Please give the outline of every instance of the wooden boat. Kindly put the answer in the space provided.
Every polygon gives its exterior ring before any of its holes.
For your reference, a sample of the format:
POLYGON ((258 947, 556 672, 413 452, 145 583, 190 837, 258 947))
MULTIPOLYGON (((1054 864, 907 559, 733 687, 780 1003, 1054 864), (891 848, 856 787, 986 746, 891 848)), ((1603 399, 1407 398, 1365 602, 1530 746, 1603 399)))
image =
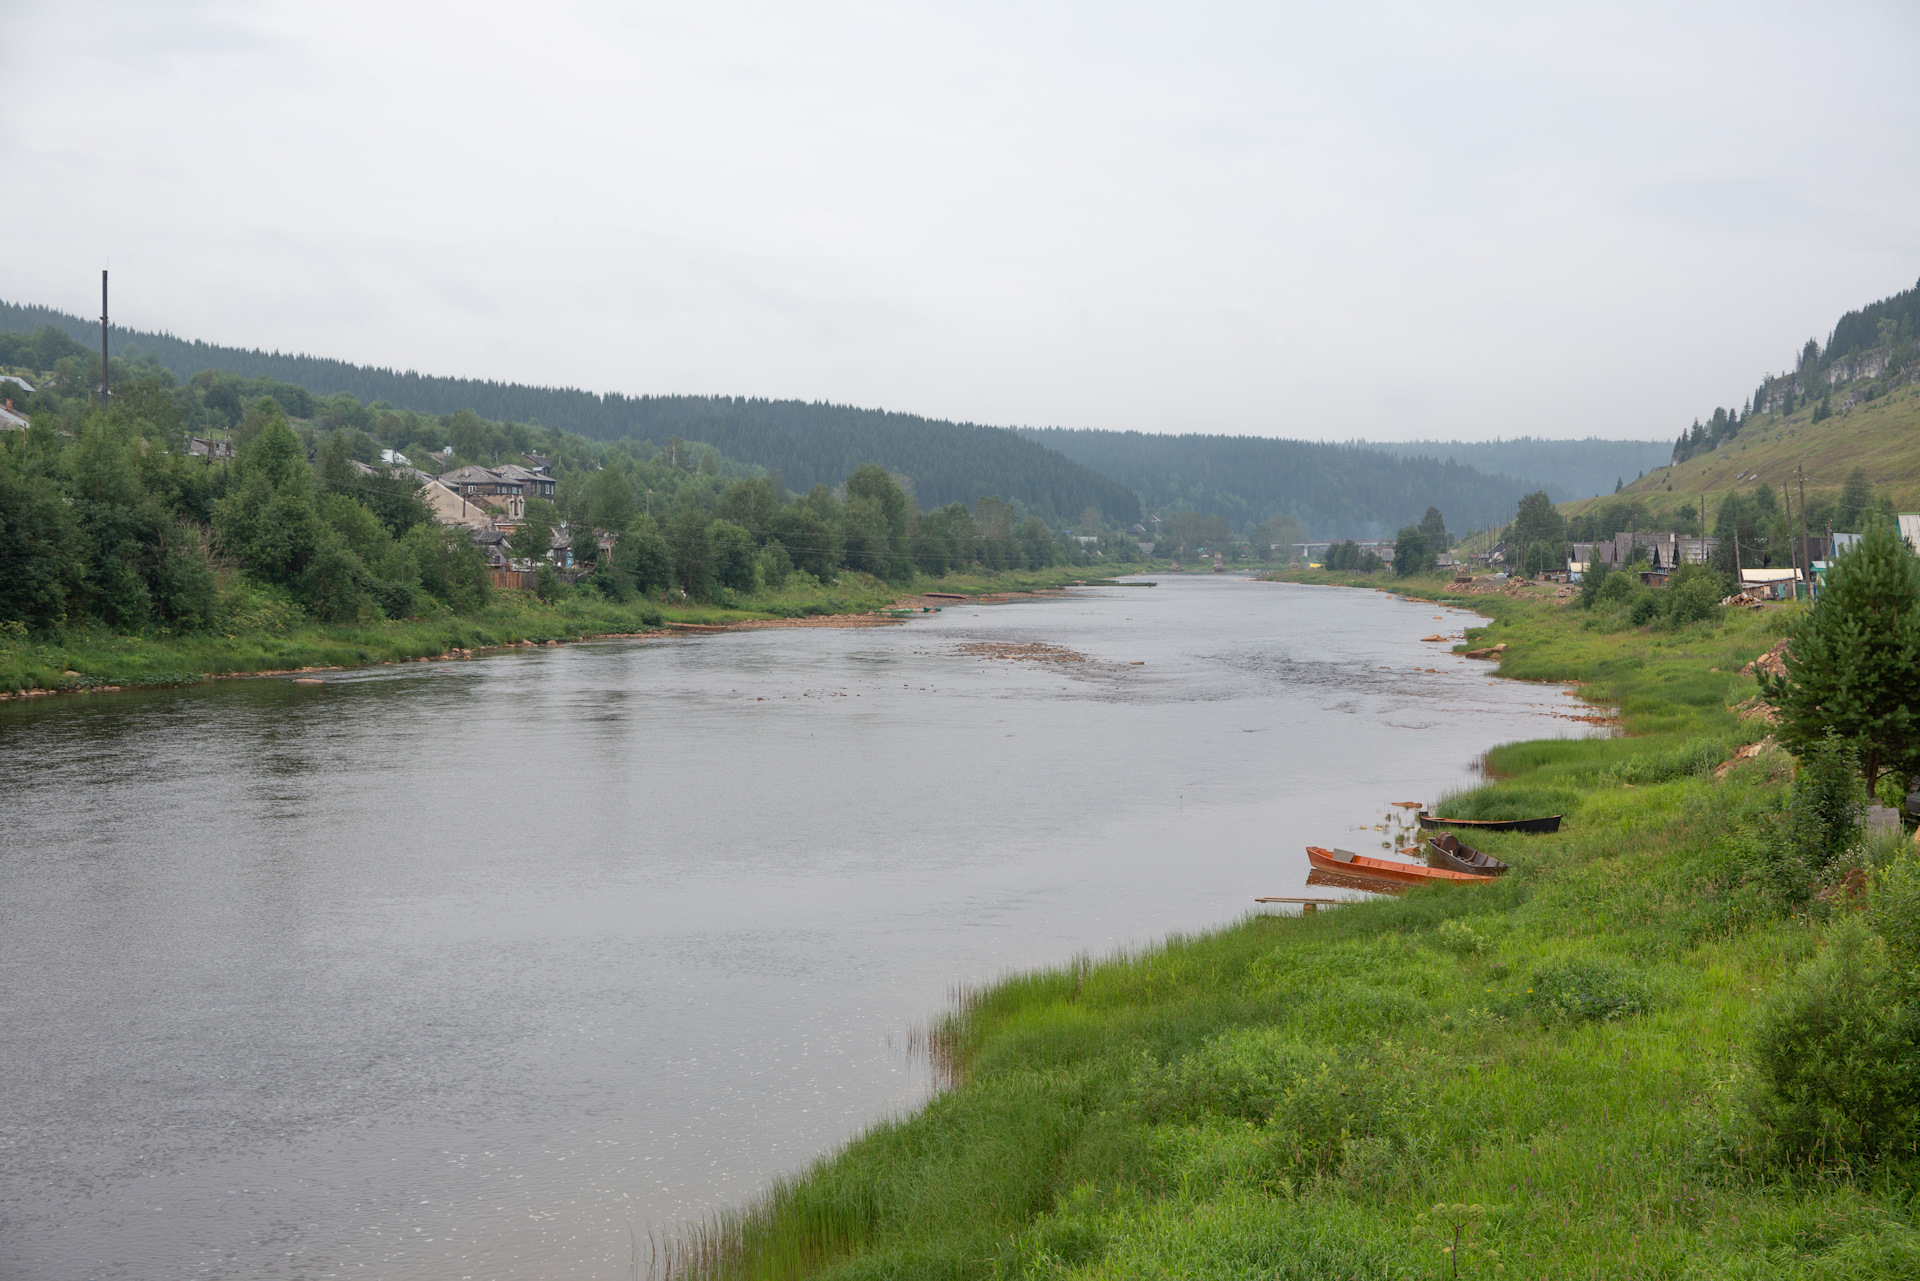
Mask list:
POLYGON ((1510 865, 1462 842, 1451 833, 1444 832, 1427 840, 1426 861, 1429 866, 1475 875, 1500 876, 1510 870, 1510 865))
POLYGON ((1487 831, 1512 831, 1543 834, 1557 832, 1563 816, 1559 814, 1538 818, 1507 820, 1479 820, 1440 818, 1421 810, 1416 817, 1420 827, 1424 829, 1453 828, 1487 831))
POLYGON ((1307 852, 1311 866, 1321 871, 1403 885, 1422 884, 1445 880, 1478 883, 1493 880, 1491 875, 1466 873, 1440 868, 1401 863, 1358 854, 1348 851, 1309 846, 1307 852))

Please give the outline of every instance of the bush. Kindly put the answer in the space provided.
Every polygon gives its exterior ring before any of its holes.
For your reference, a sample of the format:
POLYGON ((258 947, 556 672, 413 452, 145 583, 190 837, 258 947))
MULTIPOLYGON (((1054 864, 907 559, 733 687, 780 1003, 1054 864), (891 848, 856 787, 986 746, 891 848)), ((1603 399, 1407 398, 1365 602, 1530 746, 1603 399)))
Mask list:
POLYGON ((1611 568, 1607 563, 1591 559, 1588 563, 1588 569, 1583 573, 1580 599, 1583 607, 1589 609, 1594 608, 1601 598, 1601 593, 1613 576, 1611 568))
POLYGON ((1635 596, 1628 612, 1629 621, 1636 626, 1646 625, 1656 620, 1662 612, 1662 601, 1654 591, 1642 590, 1635 596))
POLYGON ((752 592, 757 586, 756 556, 750 534, 739 526, 723 520, 714 520, 708 529, 713 578, 720 586, 736 592, 752 592))
POLYGON ((784 586, 792 575, 794 569, 792 561, 783 545, 776 540, 770 540, 761 550, 758 557, 758 567, 761 580, 768 589, 777 590, 784 586))
POLYGON ((1619 605, 1634 595, 1637 585, 1633 575, 1615 571, 1605 574, 1596 591, 1596 598, 1599 603, 1609 606, 1619 605))
POLYGON ((1683 566, 1674 573, 1665 591, 1665 613, 1668 623, 1677 629, 1697 622, 1718 621, 1724 611, 1718 602, 1730 593, 1718 572, 1700 566, 1683 566))
POLYGON ((1763 1006, 1753 1045, 1761 1086, 1752 1108, 1766 1146, 1777 1156, 1826 1164, 1854 1156, 1879 1154, 1913 1140, 1920 1117, 1920 1047, 1907 992, 1888 945, 1856 918, 1841 924, 1823 955, 1799 969, 1763 1006))
POLYGON ((1533 973, 1526 1001, 1545 1021, 1563 1023, 1618 1020, 1646 1011, 1651 1001, 1645 982, 1638 974, 1607 960, 1577 958, 1544 965, 1533 973))
POLYGON ((338 623, 355 621, 367 603, 367 574, 358 557, 339 542, 325 548, 316 555, 301 576, 299 583, 299 595, 308 612, 321 621, 338 623))
POLYGON ((1463 921, 1456 919, 1450 919, 1441 923, 1436 932, 1435 941, 1442 949, 1463 957, 1477 956, 1490 950, 1491 942, 1463 921))
POLYGON ((1857 758, 1852 744, 1833 737, 1812 743, 1803 754, 1788 805, 1786 829, 1767 848, 1765 875, 1775 892, 1789 903, 1804 901, 1821 884, 1858 838, 1864 806, 1864 791, 1857 769, 1857 758))

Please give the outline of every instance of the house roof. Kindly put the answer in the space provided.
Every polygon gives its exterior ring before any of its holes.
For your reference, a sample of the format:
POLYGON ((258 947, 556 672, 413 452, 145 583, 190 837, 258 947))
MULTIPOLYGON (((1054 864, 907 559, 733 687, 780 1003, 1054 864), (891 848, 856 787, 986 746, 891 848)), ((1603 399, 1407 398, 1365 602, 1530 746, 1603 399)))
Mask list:
POLYGON ((1760 568, 1752 569, 1744 568, 1739 571, 1742 584, 1767 584, 1797 580, 1799 576, 1798 570, 1790 568, 1760 568))
POLYGON ((487 483, 502 479, 494 470, 477 465, 470 464, 440 476, 438 479, 447 484, 474 483, 487 483))
POLYGON ((442 524, 466 527, 470 529, 489 527, 493 518, 490 510, 462 497, 447 485, 430 477, 427 482, 420 485, 416 492, 432 511, 436 520, 442 524))
POLYGON ((27 416, 17 411, 8 409, 0 404, 0 430, 7 430, 26 429, 30 424, 27 416))

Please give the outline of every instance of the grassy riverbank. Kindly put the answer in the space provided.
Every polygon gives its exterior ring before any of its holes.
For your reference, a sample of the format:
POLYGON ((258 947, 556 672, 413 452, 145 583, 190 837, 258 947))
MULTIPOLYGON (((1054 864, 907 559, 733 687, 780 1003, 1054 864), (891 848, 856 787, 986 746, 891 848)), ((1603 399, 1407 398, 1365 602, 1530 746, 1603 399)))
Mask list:
POLYGON ((30 635, 20 630, 0 631, 0 695, 35 690, 74 692, 145 685, 189 684, 212 676, 397 662, 518 644, 659 631, 680 624, 708 625, 863 614, 886 609, 905 594, 933 591, 979 596, 1051 588, 1090 578, 1087 568, 1059 567, 1037 571, 921 578, 903 586, 849 571, 831 585, 797 585, 774 591, 732 595, 704 604, 639 600, 621 605, 595 592, 579 591, 549 604, 521 591, 496 593, 488 607, 471 614, 442 613, 419 619, 336 625, 312 623, 297 610, 264 597, 256 616, 225 633, 127 635, 102 629, 30 635))
MULTIPOLYGON (((1822 904, 1785 911, 1756 872, 1781 826, 1789 761, 1770 751, 1713 771, 1765 727, 1730 711, 1756 689, 1737 669, 1776 639, 1782 615, 1751 612, 1664 632, 1537 599, 1494 597, 1466 601, 1491 616, 1470 641, 1509 644, 1500 670, 1527 679, 1579 681, 1594 704, 1617 709, 1624 737, 1513 744, 1491 753, 1492 783, 1447 803, 1457 813, 1566 812, 1559 835, 1485 838, 1516 870, 1494 885, 1430 888, 1308 917, 1263 917, 1126 955, 1017 976, 964 998, 931 1038, 955 1083, 912 1117, 877 1127, 752 1205, 711 1222, 677 1258, 686 1271, 737 1277, 929 1278, 1720 1277, 1892 1277, 1920 1273, 1911 1167, 1890 1161, 1850 1168, 1765 1162, 1771 1135, 1753 1110, 1755 1010, 1837 928, 1822 904)), ((1439 599, 1446 583, 1390 584, 1439 599)))

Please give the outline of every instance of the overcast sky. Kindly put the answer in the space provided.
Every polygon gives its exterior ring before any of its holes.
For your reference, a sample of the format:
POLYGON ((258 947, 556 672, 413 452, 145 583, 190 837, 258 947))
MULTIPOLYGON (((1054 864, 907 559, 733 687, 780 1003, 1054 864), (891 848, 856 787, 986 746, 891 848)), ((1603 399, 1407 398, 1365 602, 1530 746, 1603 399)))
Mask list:
POLYGON ((1847 309, 1914 285, 1920 266, 1920 7, 1913 4, 1251 4, 465 3, 0 3, 5 29, 0 114, 0 297, 95 314, 99 267, 112 266, 116 321, 224 343, 287 349, 440 373, 616 390, 820 398, 993 423, 1390 439, 1528 434, 1670 437, 1717 403, 1736 402, 1847 309))

